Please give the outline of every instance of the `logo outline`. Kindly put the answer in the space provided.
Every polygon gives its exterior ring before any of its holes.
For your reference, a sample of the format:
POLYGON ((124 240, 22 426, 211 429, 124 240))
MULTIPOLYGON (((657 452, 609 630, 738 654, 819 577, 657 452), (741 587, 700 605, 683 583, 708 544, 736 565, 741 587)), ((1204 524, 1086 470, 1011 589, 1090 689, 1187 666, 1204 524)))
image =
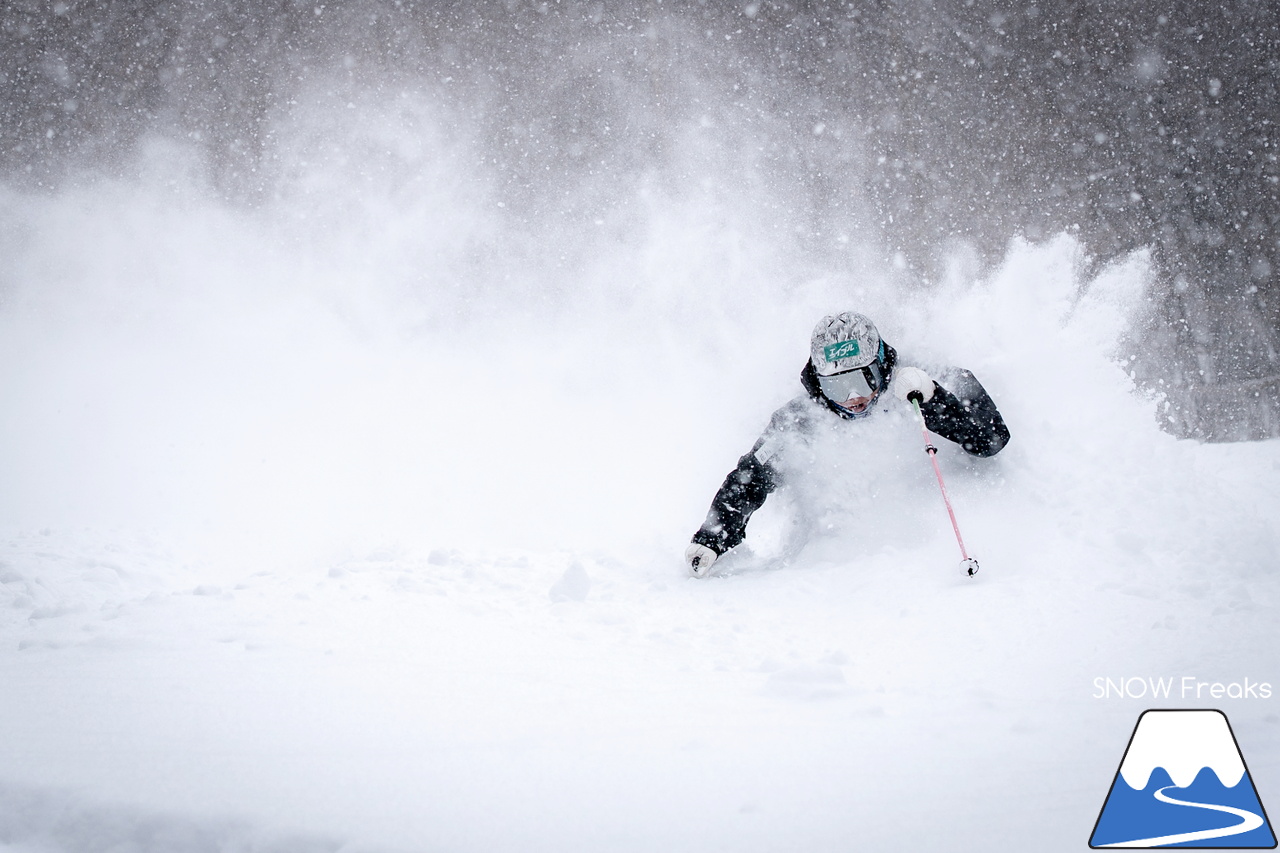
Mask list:
POLYGON ((1280 843, 1261 798, 1253 782, 1253 778, 1227 715, 1221 709, 1187 708, 1149 708, 1140 714, 1131 734, 1112 781, 1089 836, 1089 848, 1093 850, 1112 849, 1119 847, 1132 849, 1276 849, 1280 843), (1115 842, 1099 845, 1094 843, 1098 830, 1117 785, 1122 779, 1122 771, 1137 738, 1143 719, 1152 713, 1209 712, 1217 713, 1223 720, 1244 770, 1242 779, 1247 779, 1258 804, 1264 826, 1271 830, 1272 844, 1268 847, 1257 847, 1243 848, 1231 844, 1230 836, 1223 838, 1223 845, 1181 843, 1142 847, 1133 847, 1122 842, 1115 842))

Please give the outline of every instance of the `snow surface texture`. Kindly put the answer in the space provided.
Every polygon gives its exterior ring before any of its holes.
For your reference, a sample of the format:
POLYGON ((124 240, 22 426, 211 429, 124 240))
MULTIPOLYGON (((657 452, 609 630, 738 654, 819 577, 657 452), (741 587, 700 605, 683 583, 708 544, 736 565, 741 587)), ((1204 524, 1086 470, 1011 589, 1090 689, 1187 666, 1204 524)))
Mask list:
MULTIPOLYGON (((468 237, 502 228, 494 197, 438 168, 404 196, 326 183, 321 169, 255 212, 207 202, 176 151, 157 150, 135 180, 93 183, 53 196, 0 195, 0 720, 0 851, 472 851, 1080 850, 1084 847, 1137 715, 1151 700, 1094 700, 1093 678, 1156 675, 1280 682, 1276 630, 1280 442, 1202 447, 1165 436, 1126 373, 1125 329, 1142 319, 1147 268, 1141 255, 1081 282, 1073 241, 1016 246, 988 281, 956 278, 932 295, 894 293, 874 276, 794 281, 770 236, 770 212, 736 198, 648 196, 646 219, 586 265, 562 271, 496 239, 480 254, 468 237), (809 479, 768 502, 744 546, 705 580, 689 580, 679 558, 722 478, 797 384, 815 318, 846 307, 867 312, 901 351, 972 369, 1002 407, 1014 439, 995 460, 970 460, 944 441, 939 459, 979 576, 967 579, 917 429, 902 410, 814 449, 809 479)), ((1273 700, 1224 701, 1264 802, 1280 793, 1280 719, 1273 700)))

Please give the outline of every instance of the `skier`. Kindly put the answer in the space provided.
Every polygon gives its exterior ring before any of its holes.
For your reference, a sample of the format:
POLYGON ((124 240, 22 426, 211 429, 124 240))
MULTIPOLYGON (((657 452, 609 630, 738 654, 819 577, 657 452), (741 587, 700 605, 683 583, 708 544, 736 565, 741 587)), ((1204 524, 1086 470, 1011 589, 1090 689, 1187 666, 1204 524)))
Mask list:
POLYGON ((886 387, 902 402, 917 399, 926 424, 931 431, 960 445, 969 455, 992 457, 1006 445, 1011 435, 991 398, 970 371, 955 368, 943 374, 950 388, 944 387, 917 366, 898 366, 896 350, 883 341, 871 320, 855 311, 826 316, 816 325, 811 340, 811 356, 799 375, 804 392, 776 411, 761 437, 726 478, 713 500, 707 516, 684 555, 693 576, 705 577, 716 560, 743 540, 749 518, 782 481, 781 454, 790 436, 811 434, 823 419, 853 420, 871 417, 886 387))

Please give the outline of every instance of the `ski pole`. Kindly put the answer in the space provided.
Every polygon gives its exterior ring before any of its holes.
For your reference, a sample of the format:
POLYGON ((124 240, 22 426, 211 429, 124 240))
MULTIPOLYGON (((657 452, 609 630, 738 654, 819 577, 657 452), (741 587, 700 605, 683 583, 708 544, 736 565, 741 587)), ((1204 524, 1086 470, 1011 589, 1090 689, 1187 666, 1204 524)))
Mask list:
POLYGON ((968 576, 974 576, 979 569, 978 561, 968 555, 962 538, 951 502, 949 498, 936 456, 937 450, 931 443, 926 423, 920 408, 920 403, 923 398, 919 392, 914 391, 907 395, 920 421, 925 444, 925 449, 932 463, 946 507, 962 556, 961 568, 965 570, 968 576))

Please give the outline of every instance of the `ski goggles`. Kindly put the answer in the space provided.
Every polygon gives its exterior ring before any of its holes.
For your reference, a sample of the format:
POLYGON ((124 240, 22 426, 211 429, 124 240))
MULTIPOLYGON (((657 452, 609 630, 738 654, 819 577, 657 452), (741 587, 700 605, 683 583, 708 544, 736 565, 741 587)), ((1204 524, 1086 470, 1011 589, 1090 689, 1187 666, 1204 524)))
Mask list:
POLYGON ((828 376, 819 376, 819 384, 825 396, 837 403, 859 398, 875 398, 884 387, 883 376, 878 362, 865 367, 857 368, 828 376))

